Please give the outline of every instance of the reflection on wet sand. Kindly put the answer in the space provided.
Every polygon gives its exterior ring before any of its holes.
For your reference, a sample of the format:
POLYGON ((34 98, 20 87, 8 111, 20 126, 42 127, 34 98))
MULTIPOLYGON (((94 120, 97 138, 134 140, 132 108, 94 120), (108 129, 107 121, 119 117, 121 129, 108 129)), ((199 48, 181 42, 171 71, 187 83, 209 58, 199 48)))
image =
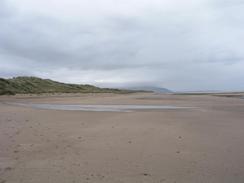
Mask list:
POLYGON ((79 111, 88 111, 107 112, 130 112, 140 110, 165 110, 170 109, 168 110, 177 109, 189 109, 193 107, 185 107, 166 105, 78 105, 58 104, 46 104, 26 103, 8 103, 8 104, 20 106, 35 108, 40 109, 62 110, 79 111))

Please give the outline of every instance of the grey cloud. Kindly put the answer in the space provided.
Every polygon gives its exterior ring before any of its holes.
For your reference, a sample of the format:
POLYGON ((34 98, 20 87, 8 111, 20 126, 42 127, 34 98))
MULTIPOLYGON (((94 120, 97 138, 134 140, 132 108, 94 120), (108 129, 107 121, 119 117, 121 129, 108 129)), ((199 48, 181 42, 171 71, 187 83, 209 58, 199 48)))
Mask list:
POLYGON ((90 68, 99 68, 103 69, 104 67, 108 68, 123 67, 127 67, 127 64, 115 63, 122 60, 126 60, 136 54, 136 50, 133 49, 129 50, 130 46, 128 46, 126 41, 117 38, 117 34, 103 40, 99 40, 99 35, 91 30, 83 31, 78 32, 75 28, 68 29, 65 24, 61 22, 57 23, 55 20, 51 20, 41 17, 37 17, 31 18, 22 17, 20 18, 12 19, 8 21, 2 22, 2 28, 0 32, 1 39, 0 48, 4 53, 14 55, 30 60, 38 65, 59 67, 72 65, 73 67, 90 68), (55 21, 55 27, 53 24, 55 21))
POLYGON ((0 19, 4 18, 5 16, 9 16, 9 6, 8 8, 7 4, 5 0, 1 0, 3 1, 0 1, 0 19))
POLYGON ((184 7, 179 8, 175 2, 169 9, 162 7, 150 7, 151 12, 146 11, 148 7, 144 7, 145 10, 135 11, 136 15, 116 13, 111 7, 111 13, 94 12, 94 17, 81 15, 77 17, 66 19, 65 15, 58 17, 52 16, 45 12, 30 12, 26 10, 20 11, 17 5, 1 1, 0 7, 0 77, 6 77, 18 75, 33 75, 53 78, 61 81, 76 82, 86 82, 104 86, 131 85, 131 83, 142 83, 168 87, 178 90, 194 90, 211 89, 233 89, 238 90, 243 89, 244 74, 239 71, 239 67, 244 67, 244 56, 241 39, 244 35, 243 13, 240 7, 244 4, 240 1, 221 1, 217 0, 207 1, 194 4, 193 8, 184 7), (234 82, 230 83, 234 78, 234 82))

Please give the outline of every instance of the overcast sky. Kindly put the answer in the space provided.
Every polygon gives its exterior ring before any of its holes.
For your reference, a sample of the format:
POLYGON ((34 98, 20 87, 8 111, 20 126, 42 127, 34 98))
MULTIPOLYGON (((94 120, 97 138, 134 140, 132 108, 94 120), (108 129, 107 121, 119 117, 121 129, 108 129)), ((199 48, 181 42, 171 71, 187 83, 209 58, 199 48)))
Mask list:
POLYGON ((64 82, 81 83, 88 83, 106 87, 115 87, 137 85, 147 85, 160 86, 175 90, 244 90, 244 0, 239 0, 0 0, 0 77, 24 76, 35 76, 52 79, 64 82))

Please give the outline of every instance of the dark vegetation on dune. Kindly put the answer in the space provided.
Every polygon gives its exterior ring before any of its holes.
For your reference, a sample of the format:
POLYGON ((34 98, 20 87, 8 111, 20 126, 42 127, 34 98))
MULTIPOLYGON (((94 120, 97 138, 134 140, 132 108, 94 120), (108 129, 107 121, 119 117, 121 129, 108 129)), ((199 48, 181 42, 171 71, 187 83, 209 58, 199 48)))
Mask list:
POLYGON ((49 79, 43 79, 35 77, 14 77, 16 78, 6 79, 0 78, 0 95, 5 95, 26 94, 31 94, 52 93, 131 93, 136 91, 134 91, 105 88, 101 88, 94 86, 90 85, 70 84, 63 83, 54 81, 49 79))

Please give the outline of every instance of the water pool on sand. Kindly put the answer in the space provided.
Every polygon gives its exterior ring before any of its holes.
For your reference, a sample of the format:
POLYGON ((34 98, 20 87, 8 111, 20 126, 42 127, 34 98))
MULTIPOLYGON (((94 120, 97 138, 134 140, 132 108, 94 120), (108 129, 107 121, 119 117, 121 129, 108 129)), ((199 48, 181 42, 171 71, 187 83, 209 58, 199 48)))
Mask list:
POLYGON ((80 111, 84 111, 111 112, 129 112, 141 110, 164 110, 183 109, 190 109, 193 107, 184 107, 168 105, 78 105, 58 104, 45 104, 27 103, 8 103, 8 104, 26 107, 29 107, 39 109, 61 110, 80 111))

